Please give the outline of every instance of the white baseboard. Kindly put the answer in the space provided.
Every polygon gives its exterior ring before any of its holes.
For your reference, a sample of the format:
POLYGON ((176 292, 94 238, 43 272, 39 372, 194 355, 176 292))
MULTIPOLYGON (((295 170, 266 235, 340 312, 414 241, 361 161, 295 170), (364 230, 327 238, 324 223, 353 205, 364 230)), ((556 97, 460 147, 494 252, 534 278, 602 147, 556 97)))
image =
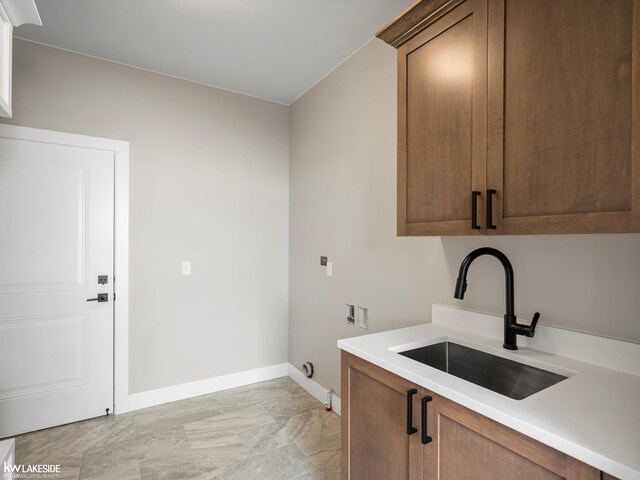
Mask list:
POLYGON ((220 391, 286 376, 288 375, 290 364, 285 363, 269 366, 211 378, 133 394, 129 394, 125 405, 116 405, 114 413, 119 414, 188 398, 220 391))
POLYGON ((332 410, 339 416, 341 416, 341 398, 334 393, 333 392, 331 393, 332 397, 332 410))
MULTIPOLYGON (((329 390, 323 387, 315 381, 309 378, 303 373, 291 364, 288 364, 288 376, 315 398, 323 404, 327 404, 327 397, 329 390)), ((332 410, 339 415, 341 414, 341 399, 335 393, 331 392, 331 396, 332 410)))
MULTIPOLYGON (((320 402, 326 404, 329 391, 313 380, 308 378, 299 370, 290 363, 283 363, 192 382, 137 393, 129 394, 125 405, 116 405, 115 413, 119 414, 193 397, 278 378, 288 376, 320 402)), ((336 414, 341 415, 341 398, 331 391, 332 409, 336 414)))

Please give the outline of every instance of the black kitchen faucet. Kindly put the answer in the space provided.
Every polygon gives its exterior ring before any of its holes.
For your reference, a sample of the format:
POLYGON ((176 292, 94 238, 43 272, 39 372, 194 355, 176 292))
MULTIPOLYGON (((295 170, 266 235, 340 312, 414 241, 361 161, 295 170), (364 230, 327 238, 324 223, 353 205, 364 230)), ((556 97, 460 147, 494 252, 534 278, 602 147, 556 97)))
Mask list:
POLYGON ((496 249, 488 247, 484 247, 472 251, 463 261, 461 265, 455 287, 454 298, 463 300, 467 285, 466 280, 468 270, 472 262, 477 258, 484 255, 489 255, 498 259, 503 265, 505 272, 506 298, 506 312, 504 316, 504 339, 503 348, 511 350, 517 350, 517 335, 523 335, 529 337, 533 337, 535 333, 535 328, 539 319, 540 314, 536 312, 530 326, 517 323, 517 319, 514 313, 514 277, 512 265, 509 260, 503 253, 496 249))

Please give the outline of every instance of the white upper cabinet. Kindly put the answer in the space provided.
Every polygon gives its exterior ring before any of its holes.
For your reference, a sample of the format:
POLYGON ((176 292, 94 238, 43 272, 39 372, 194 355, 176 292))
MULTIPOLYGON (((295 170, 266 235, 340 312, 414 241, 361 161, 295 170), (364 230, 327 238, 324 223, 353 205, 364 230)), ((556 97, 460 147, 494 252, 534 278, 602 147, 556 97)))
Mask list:
POLYGON ((26 23, 42 25, 34 0, 0 0, 0 116, 7 117, 12 117, 12 111, 11 94, 12 90, 12 44, 13 28, 26 23))

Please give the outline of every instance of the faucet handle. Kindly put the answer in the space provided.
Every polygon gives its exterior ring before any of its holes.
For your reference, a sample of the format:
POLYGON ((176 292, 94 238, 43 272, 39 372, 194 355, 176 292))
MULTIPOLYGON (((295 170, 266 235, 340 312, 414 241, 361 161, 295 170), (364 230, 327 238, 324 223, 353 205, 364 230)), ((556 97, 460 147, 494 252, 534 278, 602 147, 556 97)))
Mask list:
MULTIPOLYGON (((515 322, 510 325, 509 328, 510 331, 518 335, 526 336, 532 338, 535 334, 535 329, 539 319, 540 313, 536 311, 530 325, 525 325, 515 322)), ((510 317, 514 320, 515 320, 515 317, 510 317)), ((507 317, 505 315, 505 320, 507 317)))
POLYGON ((535 329, 538 322, 540 316, 540 312, 536 312, 533 317, 532 321, 525 334, 526 336, 531 338, 534 337, 535 333, 535 329))

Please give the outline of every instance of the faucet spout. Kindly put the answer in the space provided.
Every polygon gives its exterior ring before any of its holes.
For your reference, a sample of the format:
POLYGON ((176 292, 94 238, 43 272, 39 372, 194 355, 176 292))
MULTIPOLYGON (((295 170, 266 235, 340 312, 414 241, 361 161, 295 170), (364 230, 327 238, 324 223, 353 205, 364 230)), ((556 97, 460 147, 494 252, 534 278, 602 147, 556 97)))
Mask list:
POLYGON ((504 268, 505 276, 505 302, 504 329, 504 339, 503 348, 517 351, 517 334, 533 337, 539 313, 537 314, 531 326, 518 324, 517 319, 514 313, 514 275, 511 263, 507 257, 503 253, 496 249, 488 247, 482 247, 471 252, 463 261, 461 265, 456 283, 454 294, 454 298, 459 299, 463 299, 467 286, 466 278, 470 266, 474 260, 481 256, 488 255, 492 256, 499 260, 504 268))

